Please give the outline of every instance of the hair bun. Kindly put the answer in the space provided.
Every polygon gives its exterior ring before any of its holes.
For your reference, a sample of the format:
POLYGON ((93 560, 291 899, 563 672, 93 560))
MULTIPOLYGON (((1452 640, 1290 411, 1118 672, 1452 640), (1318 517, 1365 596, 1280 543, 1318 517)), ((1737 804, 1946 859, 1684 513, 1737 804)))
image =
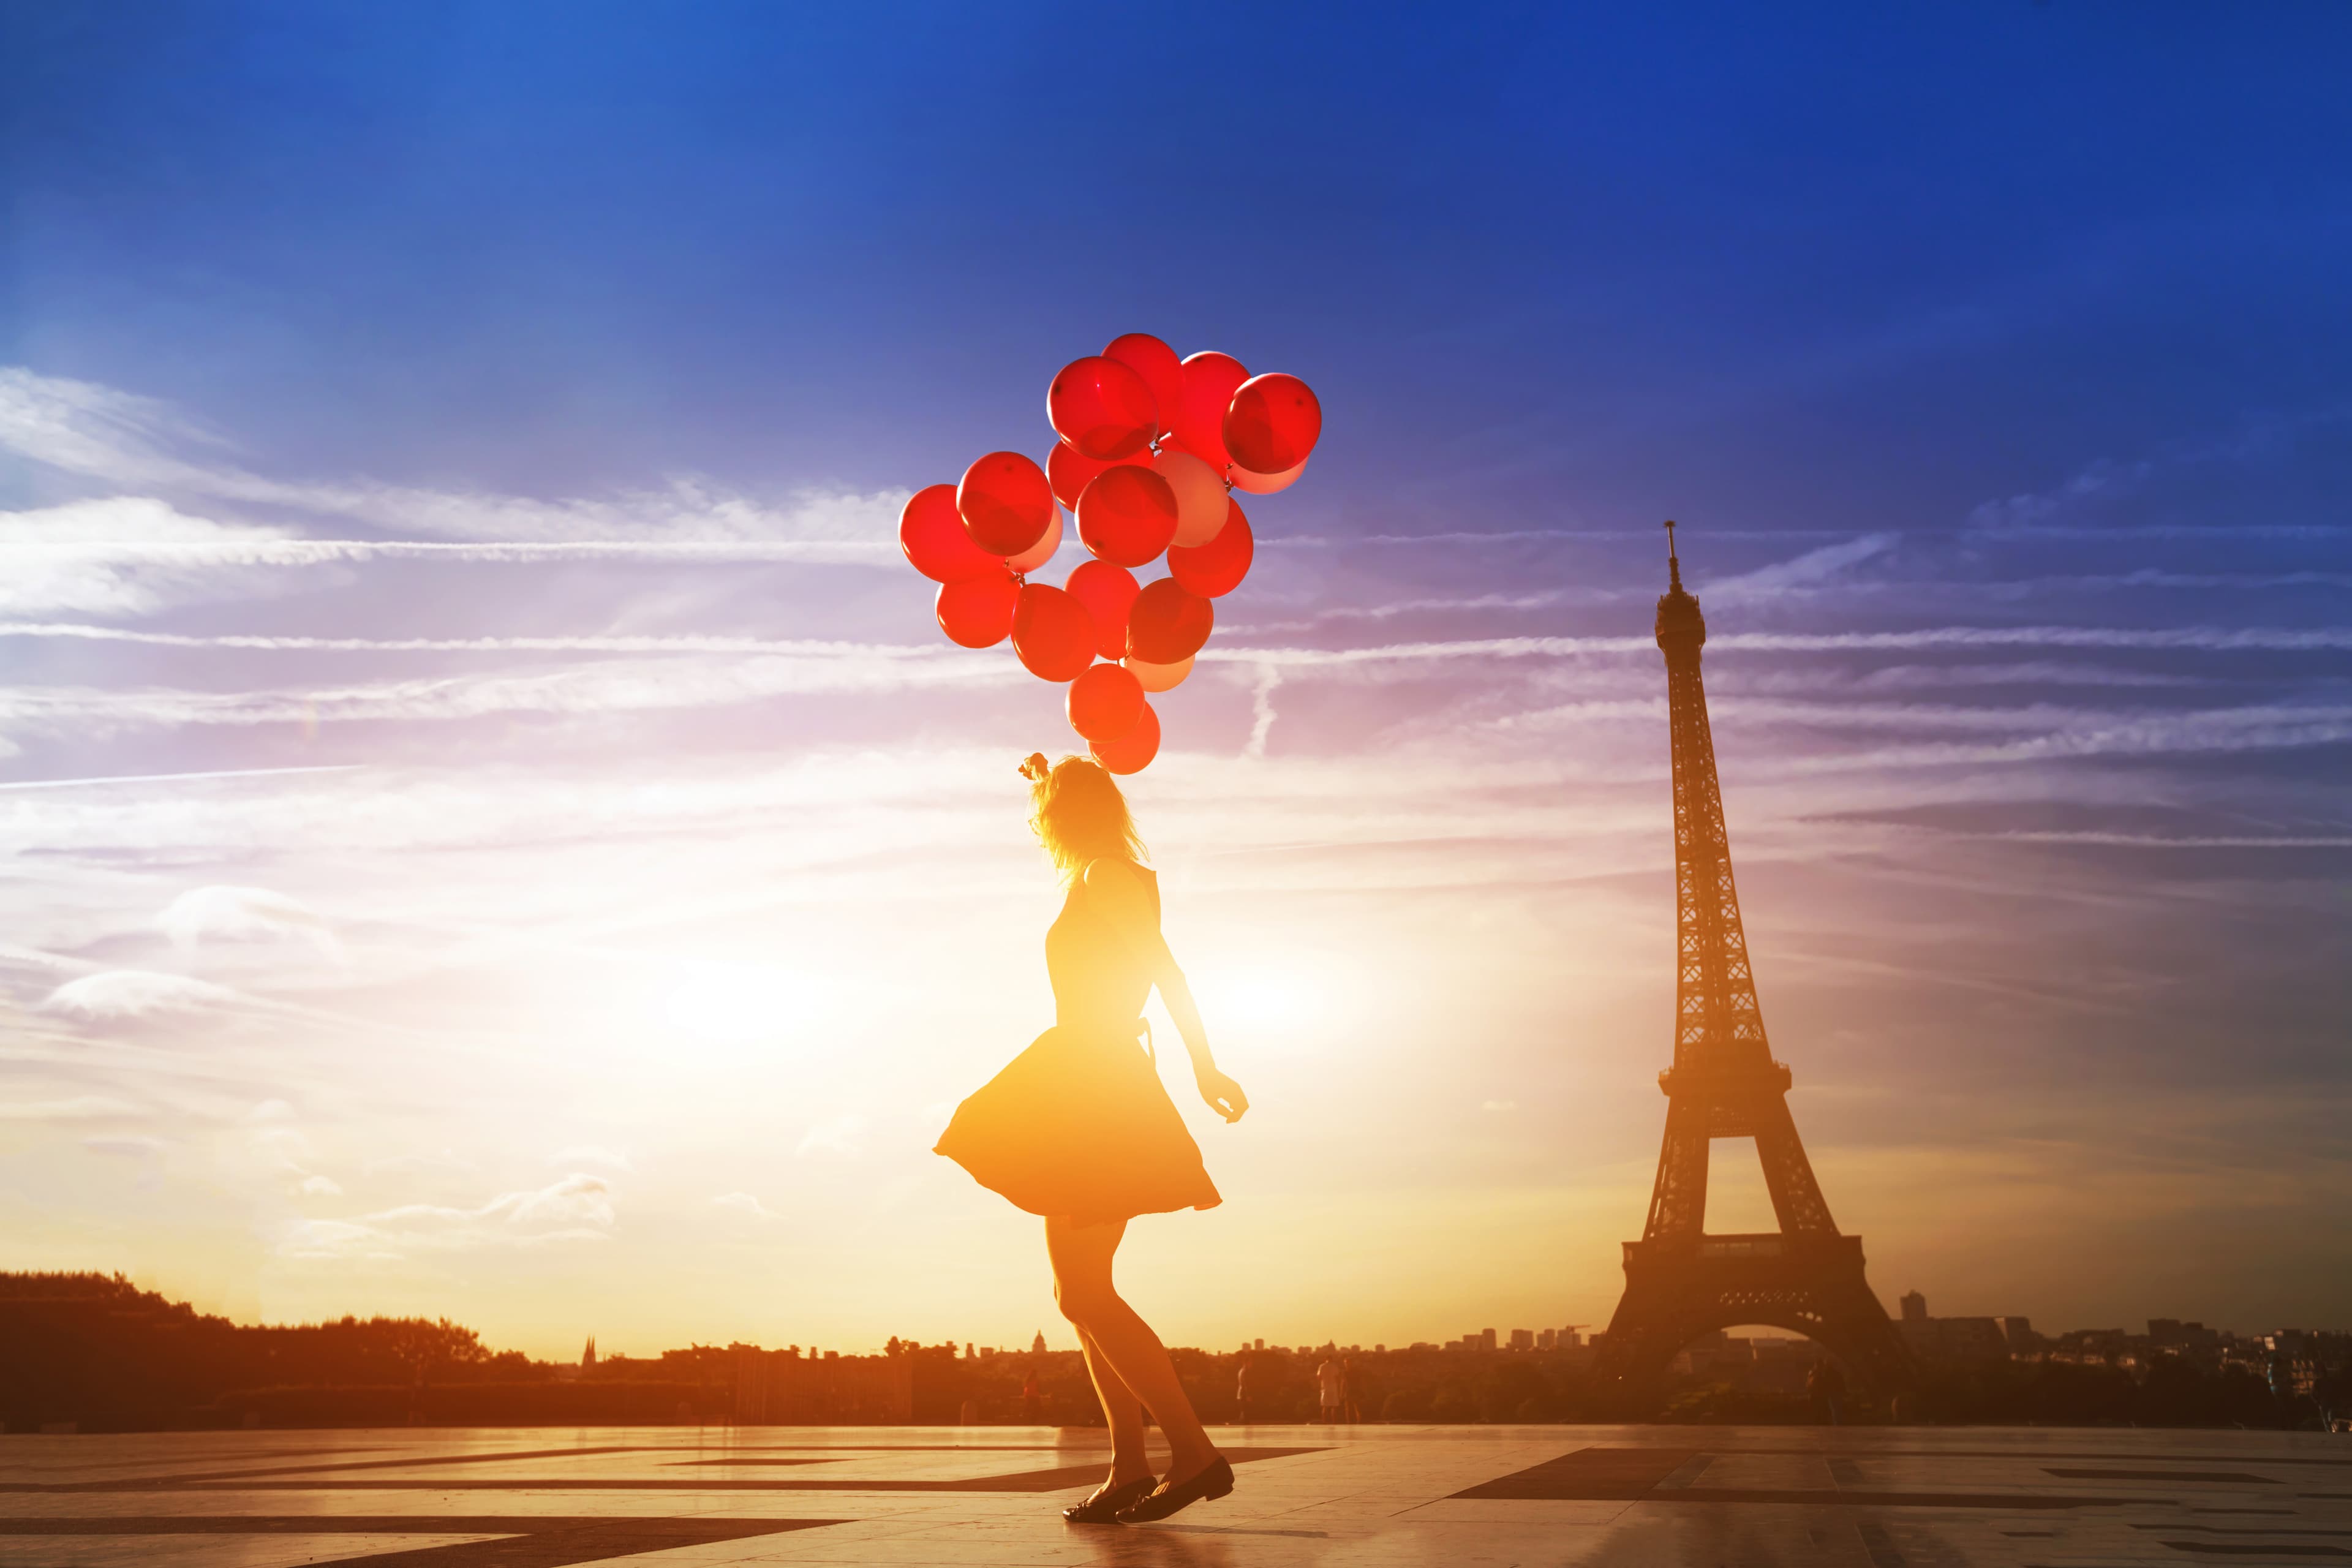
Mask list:
POLYGON ((1021 774, 1034 784, 1043 782, 1049 773, 1049 765, 1043 752, 1033 752, 1019 764, 1018 770, 1021 774))

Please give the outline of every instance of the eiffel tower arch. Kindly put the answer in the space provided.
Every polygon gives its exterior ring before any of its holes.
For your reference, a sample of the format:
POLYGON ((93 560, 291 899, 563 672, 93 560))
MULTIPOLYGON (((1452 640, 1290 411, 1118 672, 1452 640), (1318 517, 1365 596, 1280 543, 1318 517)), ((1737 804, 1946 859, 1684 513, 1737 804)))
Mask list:
POLYGON ((1658 1078, 1668 1104, 1660 1162, 1643 1239, 1624 1244, 1625 1289, 1597 1353, 1594 1374, 1604 1394, 1628 1412, 1653 1406, 1663 1374, 1677 1352, 1705 1333, 1746 1323, 1779 1327, 1810 1337, 1837 1359, 1865 1398, 1879 1402, 1915 1381, 1911 1357, 1866 1281, 1861 1238, 1838 1232, 1786 1104, 1791 1071, 1772 1057, 1761 1021, 1738 908, 1700 668, 1706 629, 1698 601, 1683 588, 1669 521, 1670 591, 1658 601, 1654 632, 1667 668, 1677 895, 1676 1025, 1673 1065, 1658 1078), (1760 1234, 1708 1236, 1704 1229, 1711 1140, 1753 1139, 1780 1229, 1760 1234))

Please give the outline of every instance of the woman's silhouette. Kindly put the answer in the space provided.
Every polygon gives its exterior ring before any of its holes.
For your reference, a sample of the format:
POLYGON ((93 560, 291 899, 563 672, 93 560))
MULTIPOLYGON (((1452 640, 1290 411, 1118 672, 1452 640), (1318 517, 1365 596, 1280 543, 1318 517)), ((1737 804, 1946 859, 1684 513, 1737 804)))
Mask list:
POLYGON ((1139 863, 1143 850, 1118 784, 1097 763, 1072 755, 1051 766, 1034 753, 1021 767, 1032 785, 1032 827, 1069 885, 1065 905, 1045 937, 1056 1024, 960 1107, 936 1148, 1023 1209, 1044 1216, 1058 1306, 1076 1329, 1114 1442, 1112 1472, 1097 1492, 1064 1514, 1076 1522, 1148 1521, 1233 1489, 1232 1467, 1210 1444, 1158 1335, 1116 1292, 1111 1266, 1129 1218, 1140 1214, 1215 1206, 1222 1200, 1143 1044, 1149 1034, 1139 1014, 1154 984, 1183 1037, 1203 1100, 1230 1123, 1248 1109, 1240 1087, 1215 1068, 1190 989, 1160 932, 1157 877, 1139 863), (1155 1482, 1145 1453, 1144 1412, 1156 1417, 1171 1447, 1168 1476, 1155 1482))

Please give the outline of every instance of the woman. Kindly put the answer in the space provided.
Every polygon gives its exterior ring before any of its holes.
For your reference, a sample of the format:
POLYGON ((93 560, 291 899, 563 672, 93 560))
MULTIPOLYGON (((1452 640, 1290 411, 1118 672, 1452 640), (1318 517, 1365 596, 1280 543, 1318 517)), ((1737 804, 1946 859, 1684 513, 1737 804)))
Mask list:
POLYGON ((1111 1264, 1129 1219, 1137 1215, 1216 1206, 1222 1200, 1145 1047, 1149 1029, 1139 1015, 1154 984, 1183 1037, 1203 1100, 1230 1123, 1248 1109, 1240 1087, 1215 1068, 1192 994, 1160 931, 1158 886, 1117 783, 1097 762, 1072 755, 1051 766, 1034 753, 1020 769, 1032 784, 1032 827, 1068 884, 1066 902, 1045 939, 1057 1023, 961 1106, 936 1148, 1024 1210, 1044 1216, 1058 1306, 1076 1329, 1114 1441, 1110 1476, 1086 1501, 1064 1510, 1072 1522, 1148 1522, 1233 1489, 1232 1467, 1211 1445, 1157 1334, 1116 1292, 1111 1264), (1167 1476, 1151 1476, 1143 1438, 1147 1409, 1167 1435, 1171 1450, 1167 1476))

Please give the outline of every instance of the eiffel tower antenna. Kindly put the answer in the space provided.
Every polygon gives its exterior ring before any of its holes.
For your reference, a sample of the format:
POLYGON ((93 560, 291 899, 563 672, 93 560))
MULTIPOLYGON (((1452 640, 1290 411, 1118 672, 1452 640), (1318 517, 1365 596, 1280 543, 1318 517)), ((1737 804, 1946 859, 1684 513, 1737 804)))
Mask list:
POLYGON ((1667 671, 1677 900, 1676 1005, 1672 1066, 1658 1077, 1668 1105, 1658 1172, 1643 1239, 1623 1245, 1626 1289, 1596 1357, 1596 1381, 1628 1408, 1654 1402, 1659 1382, 1675 1352, 1703 1334, 1741 1324, 1768 1324, 1807 1335, 1841 1361, 1865 1394, 1885 1397, 1915 1381, 1909 1354, 1865 1280, 1860 1238, 1838 1232, 1786 1104, 1791 1070, 1773 1058, 1762 1023, 1736 889, 1701 671, 1706 628, 1698 600, 1684 588, 1669 521, 1669 591, 1658 599, 1654 632, 1667 671), (1717 1138, 1753 1139, 1780 1229, 1772 1233, 1714 1237, 1704 1232, 1710 1144, 1717 1138))

